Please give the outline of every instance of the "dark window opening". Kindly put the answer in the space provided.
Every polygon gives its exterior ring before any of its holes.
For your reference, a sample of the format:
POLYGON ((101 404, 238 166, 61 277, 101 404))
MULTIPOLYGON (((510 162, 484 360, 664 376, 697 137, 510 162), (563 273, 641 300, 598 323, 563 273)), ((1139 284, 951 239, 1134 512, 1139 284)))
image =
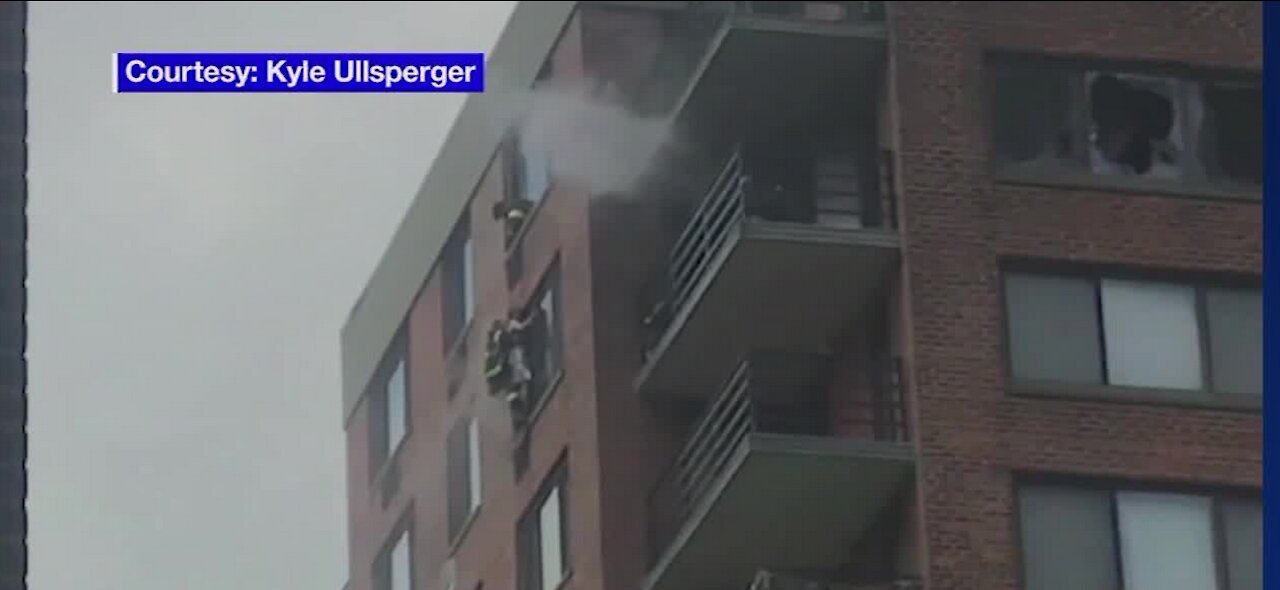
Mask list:
POLYGON ((413 534, 411 525, 404 523, 397 526, 395 531, 380 551, 374 561, 372 574, 373 590, 413 590, 413 534))
POLYGON ((531 375, 530 392, 528 403, 530 409, 536 408, 560 374, 563 368, 563 325, 559 267, 558 263, 548 272, 531 308, 525 312, 531 319, 528 330, 528 362, 531 375))
POLYGON ((1005 170, 1038 175, 1087 174, 1103 177, 1127 177, 1235 185, 1241 188, 1258 187, 1262 177, 1261 90, 1257 83, 1233 83, 1115 71, 1098 71, 1041 61, 997 64, 991 71, 991 129, 994 157, 1005 170))
POLYGON ((396 337, 372 379, 367 395, 369 428, 370 472, 371 479, 378 474, 411 430, 411 418, 407 353, 407 335, 402 330, 396 337))
POLYGON ((443 294, 443 322, 445 351, 451 351, 458 343, 458 339, 470 323, 474 313, 475 304, 474 251, 470 233, 469 214, 464 212, 462 220, 454 231, 444 251, 442 284, 443 294))
POLYGON ((556 590, 569 575, 571 562, 569 529, 568 472, 563 459, 560 464, 554 469, 524 515, 520 518, 517 530, 517 548, 518 590, 556 590))
POLYGON ((1261 88, 1256 85, 1228 84, 1209 84, 1204 87, 1205 116, 1203 141, 1205 145, 1203 153, 1210 176, 1217 180, 1256 185, 1261 185, 1263 177, 1263 105, 1261 88))
POLYGON ((466 528, 469 522, 480 509, 483 495, 483 470, 481 456, 481 445, 480 424, 477 418, 468 416, 459 419, 447 435, 446 464, 448 519, 448 531, 450 543, 455 543, 466 528))
POLYGON ((1148 175, 1167 178, 1181 177, 1183 161, 1182 121, 1187 116, 1181 111, 1193 97, 1181 95, 1182 86, 1172 79, 1104 74, 1089 74, 1088 90, 1091 120, 1090 163, 1094 173, 1105 175, 1148 175))
POLYGON ((545 144, 523 133, 520 127, 510 131, 501 148, 503 153, 505 183, 504 198, 493 205, 492 214, 494 219, 503 223, 505 244, 509 247, 521 232, 534 208, 546 196, 552 185, 550 152, 545 144))

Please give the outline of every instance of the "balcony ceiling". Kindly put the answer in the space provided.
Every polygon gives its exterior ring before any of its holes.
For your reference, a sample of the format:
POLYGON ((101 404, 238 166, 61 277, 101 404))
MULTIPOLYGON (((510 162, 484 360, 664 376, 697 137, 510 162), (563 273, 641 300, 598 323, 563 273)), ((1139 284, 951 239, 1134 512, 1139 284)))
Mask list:
POLYGON ((824 117, 841 115, 869 107, 873 102, 885 54, 884 27, 878 23, 844 24, 798 22, 757 16, 732 16, 717 35, 677 107, 677 125, 700 137, 717 137, 734 132, 749 122, 761 132, 769 133, 767 126, 785 127, 793 121, 819 114, 824 117))
POLYGON ((678 312, 650 360, 637 379, 636 388, 646 394, 708 398, 715 394, 743 355, 754 349, 767 349, 825 353, 850 320, 864 309, 897 260, 898 236, 885 230, 851 230, 766 222, 747 222, 731 236, 682 311, 678 312))
POLYGON ((744 445, 736 463, 696 510, 662 555, 643 586, 644 590, 739 590, 746 587, 758 569, 824 570, 838 567, 848 559, 850 548, 908 479, 914 469, 910 445, 838 439, 753 435, 744 445))

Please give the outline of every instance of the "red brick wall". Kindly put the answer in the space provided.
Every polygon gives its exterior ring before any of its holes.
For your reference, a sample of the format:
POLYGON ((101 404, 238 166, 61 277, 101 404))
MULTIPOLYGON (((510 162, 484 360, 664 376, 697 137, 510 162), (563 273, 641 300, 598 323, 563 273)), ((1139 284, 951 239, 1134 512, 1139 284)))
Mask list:
POLYGON ((982 97, 981 51, 999 47, 1068 55, 1165 60, 1200 66, 1261 67, 1260 3, 1168 2, 1156 9, 1137 3, 964 2, 899 2, 890 4, 891 47, 904 213, 904 261, 915 416, 921 440, 920 491, 929 589, 1018 589, 1019 554, 1015 541, 1012 475, 1017 469, 1145 479, 1260 486, 1261 420, 1257 414, 1114 403, 1013 399, 1005 391, 997 258, 1014 255, 1202 271, 1261 272, 1261 210, 1257 203, 1100 191, 1033 188, 995 183, 987 172, 989 150, 982 97))
MULTIPOLYGON (((655 481, 672 459, 683 434, 672 417, 656 413, 660 409, 634 391, 632 383, 640 367, 642 338, 640 328, 645 312, 640 299, 647 283, 657 274, 666 254, 657 195, 639 194, 630 200, 598 199, 591 202, 590 239, 596 358, 597 415, 591 420, 599 431, 601 524, 601 548, 605 575, 601 588, 638 588, 648 569, 648 495, 655 481)), ((587 7, 582 10, 589 70, 608 79, 627 95, 641 92, 663 39, 658 12, 587 7)))
MULTIPOLYGON (((367 433, 363 404, 347 428, 352 590, 368 588, 370 565, 401 514, 412 507, 415 526, 414 564, 417 587, 437 587, 442 565, 453 551, 457 566, 457 588, 469 590, 482 581, 490 588, 515 588, 516 580, 515 524, 560 456, 569 448, 569 515, 573 577, 565 588, 603 588, 599 535, 598 461, 596 453, 594 351, 587 197, 565 183, 555 185, 530 219, 522 241, 523 279, 509 287, 505 268, 508 257, 501 224, 491 217, 491 208, 504 194, 506 154, 498 152, 478 186, 469 210, 477 286, 477 307, 465 349, 463 377, 455 395, 450 399, 441 331, 442 310, 439 272, 430 278, 410 315, 411 384, 413 429, 398 460, 402 468, 401 493, 385 511, 367 486, 367 433), (561 275, 564 331, 567 341, 564 377, 534 424, 528 470, 517 480, 512 458, 516 443, 504 400, 489 395, 483 376, 484 340, 489 324, 513 306, 526 306, 552 263, 558 259, 561 275), (447 533, 447 481, 445 477, 445 440, 449 429, 466 414, 480 417, 483 477, 483 505, 455 550, 450 548, 447 533)), ((580 79, 583 74, 580 25, 577 16, 567 26, 553 56, 553 84, 580 79)))

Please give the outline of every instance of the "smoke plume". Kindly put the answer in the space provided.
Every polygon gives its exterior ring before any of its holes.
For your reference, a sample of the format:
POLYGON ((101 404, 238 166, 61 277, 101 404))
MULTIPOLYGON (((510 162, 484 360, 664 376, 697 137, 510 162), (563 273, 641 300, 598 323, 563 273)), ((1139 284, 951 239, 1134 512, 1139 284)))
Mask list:
POLYGON ((551 87, 518 93, 507 92, 492 101, 505 129, 514 125, 519 132, 523 147, 528 152, 544 154, 557 181, 570 183, 597 196, 625 196, 634 192, 654 169, 660 152, 673 143, 672 125, 666 117, 643 117, 614 102, 598 98, 578 87, 551 87))

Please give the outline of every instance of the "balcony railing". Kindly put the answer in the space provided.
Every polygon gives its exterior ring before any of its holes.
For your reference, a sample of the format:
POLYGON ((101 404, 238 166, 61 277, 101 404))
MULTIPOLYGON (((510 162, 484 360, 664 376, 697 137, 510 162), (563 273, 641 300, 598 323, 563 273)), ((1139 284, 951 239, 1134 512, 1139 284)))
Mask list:
MULTIPOLYGON (((644 323, 648 334, 647 349, 656 346, 664 331, 688 303, 743 220, 749 218, 817 227, 824 226, 824 212, 829 212, 818 201, 818 183, 798 190, 790 189, 770 183, 753 183, 753 174, 740 148, 734 150, 709 186, 706 194, 694 210, 671 250, 666 275, 663 279, 665 296, 644 323)), ((860 173, 876 175, 878 188, 844 196, 845 223, 834 228, 863 228, 896 229, 896 211, 891 172, 892 153, 885 151, 862 162, 854 162, 860 173)))
MULTIPOLYGON (((741 362, 692 429, 692 433, 672 464, 653 488, 649 496, 651 557, 655 560, 730 466, 743 442, 752 434, 807 436, 831 436, 833 421, 828 408, 827 397, 831 362, 828 357, 811 354, 756 352, 741 362)), ((879 390, 862 404, 840 402, 844 408, 863 406, 854 421, 860 436, 874 440, 900 442, 907 440, 898 362, 877 363, 874 373, 885 373, 884 377, 871 380, 879 390)))
POLYGON ((730 230, 745 214, 745 199, 749 179, 744 172, 741 153, 735 152, 712 184, 706 196, 694 212, 672 250, 669 274, 670 295, 667 300, 667 305, 672 311, 681 309, 697 284, 709 267, 715 256, 726 243, 730 230))

